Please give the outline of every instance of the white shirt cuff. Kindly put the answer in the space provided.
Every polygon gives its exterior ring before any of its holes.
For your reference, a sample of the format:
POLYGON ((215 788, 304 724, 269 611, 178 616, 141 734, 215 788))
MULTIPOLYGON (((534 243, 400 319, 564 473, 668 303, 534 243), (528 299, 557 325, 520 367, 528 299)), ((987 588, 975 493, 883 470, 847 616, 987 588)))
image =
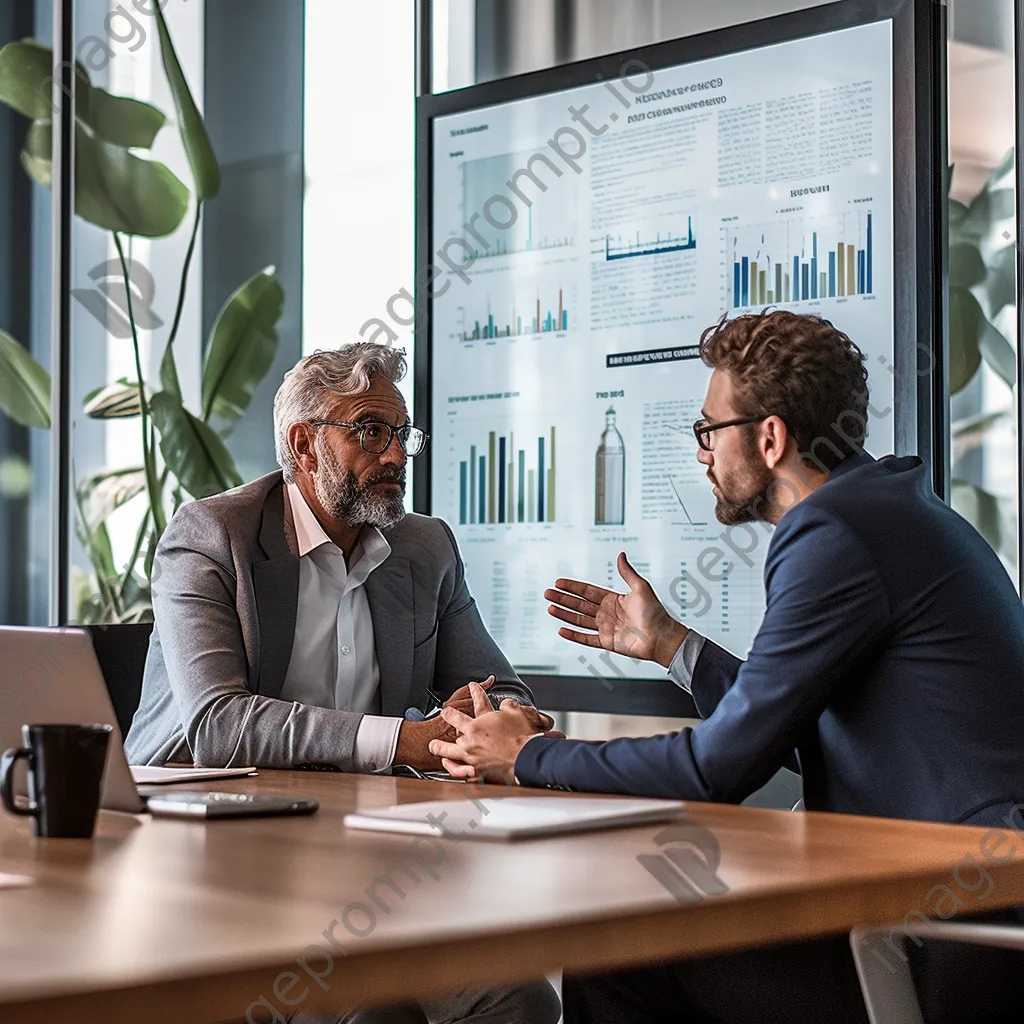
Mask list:
POLYGON ((697 660, 706 640, 704 636, 689 628, 684 639, 669 665, 669 675, 672 681, 689 693, 691 692, 691 683, 697 660))
POLYGON ((354 771, 362 773, 373 773, 387 770, 393 765, 402 719, 398 718, 364 714, 357 729, 353 751, 354 771))

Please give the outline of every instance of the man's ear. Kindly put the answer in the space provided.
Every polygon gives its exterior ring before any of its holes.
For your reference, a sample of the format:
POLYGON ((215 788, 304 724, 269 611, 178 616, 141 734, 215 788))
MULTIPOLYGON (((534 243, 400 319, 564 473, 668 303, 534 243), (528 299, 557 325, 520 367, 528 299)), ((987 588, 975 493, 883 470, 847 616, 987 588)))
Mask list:
POLYGON ((781 418, 777 416, 769 416, 762 425, 762 443, 766 465, 770 469, 774 469, 785 457, 790 438, 787 427, 781 418))
POLYGON ((315 450, 313 429, 309 424, 300 422, 292 424, 288 432, 288 441, 294 455, 298 468, 309 474, 315 473, 317 466, 317 459, 315 450))

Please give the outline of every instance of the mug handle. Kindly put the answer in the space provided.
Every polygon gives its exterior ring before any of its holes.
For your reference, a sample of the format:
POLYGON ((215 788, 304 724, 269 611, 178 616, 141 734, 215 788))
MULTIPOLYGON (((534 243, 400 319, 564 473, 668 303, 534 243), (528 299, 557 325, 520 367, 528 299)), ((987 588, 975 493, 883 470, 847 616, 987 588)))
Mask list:
POLYGON ((23 758, 31 764, 32 752, 30 748, 12 748, 5 751, 0 759, 0 797, 6 810, 12 814, 32 817, 36 816, 37 808, 32 804, 27 808, 22 808, 16 805, 13 791, 14 773, 13 769, 16 762, 23 758))

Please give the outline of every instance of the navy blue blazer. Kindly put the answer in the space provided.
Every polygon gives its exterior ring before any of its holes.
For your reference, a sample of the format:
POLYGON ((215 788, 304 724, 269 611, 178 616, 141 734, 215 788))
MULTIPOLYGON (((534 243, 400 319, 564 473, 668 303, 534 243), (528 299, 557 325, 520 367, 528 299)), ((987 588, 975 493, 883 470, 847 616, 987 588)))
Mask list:
POLYGON ((974 528, 933 495, 920 459, 855 455, 832 471, 822 486, 783 517, 769 545, 765 569, 766 613, 746 662, 707 641, 696 662, 690 687, 703 720, 697 727, 650 738, 590 742, 537 738, 526 743, 514 766, 523 785, 562 785, 573 789, 736 803, 764 784, 797 751, 807 809, 945 822, 995 823, 1024 796, 1024 608, 1002 564, 974 528))

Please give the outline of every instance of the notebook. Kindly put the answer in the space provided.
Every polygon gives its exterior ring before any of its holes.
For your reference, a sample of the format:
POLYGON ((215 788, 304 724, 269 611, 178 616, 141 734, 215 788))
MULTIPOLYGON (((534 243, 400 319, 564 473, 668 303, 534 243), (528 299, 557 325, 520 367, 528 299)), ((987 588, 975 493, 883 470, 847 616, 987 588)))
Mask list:
POLYGON ((502 799, 432 801, 397 805, 377 810, 351 813, 345 816, 344 823, 347 828, 415 834, 436 835, 453 834, 460 838, 499 839, 509 840, 570 833, 671 820, 685 815, 685 803, 678 801, 651 799, 627 799, 612 797, 510 797, 502 799))
POLYGON ((254 767, 210 768, 183 767, 179 768, 152 766, 130 766, 130 772, 136 785, 155 785, 254 775, 258 774, 254 767))

